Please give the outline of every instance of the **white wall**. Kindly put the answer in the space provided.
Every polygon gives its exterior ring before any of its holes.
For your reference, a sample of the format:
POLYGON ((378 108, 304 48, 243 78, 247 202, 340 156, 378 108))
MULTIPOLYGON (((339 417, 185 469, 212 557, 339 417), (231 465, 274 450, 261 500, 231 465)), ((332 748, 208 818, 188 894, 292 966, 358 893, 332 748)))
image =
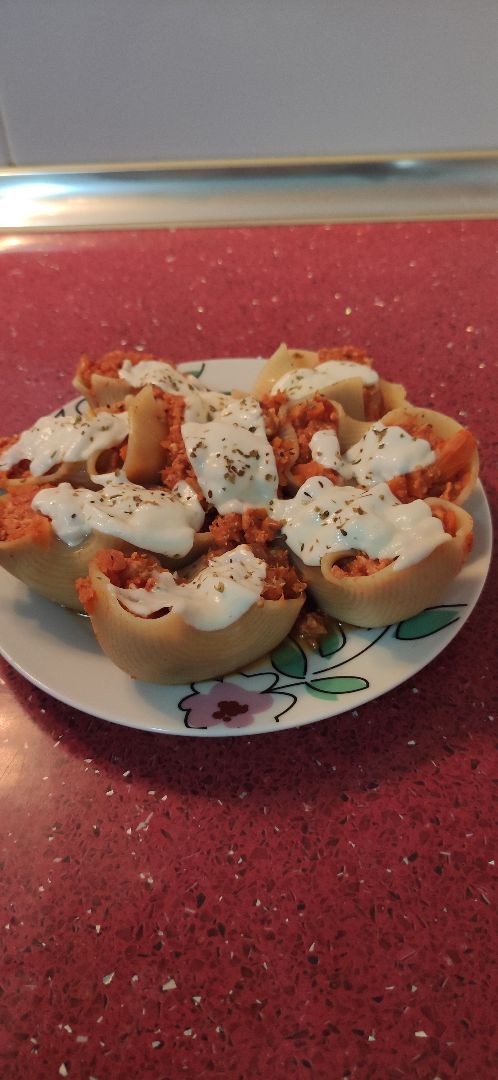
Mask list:
POLYGON ((0 104, 0 167, 10 164, 10 158, 5 127, 4 124, 0 104))
POLYGON ((498 147, 498 3, 494 0, 0 0, 0 96, 12 155, 16 164, 192 159, 245 156, 325 155, 498 147))

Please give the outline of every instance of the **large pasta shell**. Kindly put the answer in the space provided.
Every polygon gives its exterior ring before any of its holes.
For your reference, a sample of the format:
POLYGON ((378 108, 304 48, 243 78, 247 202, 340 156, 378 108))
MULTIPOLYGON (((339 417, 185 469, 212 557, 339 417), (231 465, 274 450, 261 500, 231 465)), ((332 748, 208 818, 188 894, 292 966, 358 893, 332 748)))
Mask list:
POLYGON ((134 396, 127 396, 126 401, 129 423, 129 435, 124 470, 128 480, 137 484, 146 485, 159 483, 161 470, 165 465, 167 457, 165 449, 161 444, 167 439, 168 427, 163 406, 160 400, 156 397, 152 386, 147 385, 134 396))
POLYGON ((83 396, 93 408, 111 406, 124 400, 125 396, 136 391, 126 380, 103 375, 93 372, 90 378, 90 386, 83 382, 77 372, 72 384, 77 392, 83 396))
MULTIPOLYGON (((406 390, 403 384, 390 381, 380 377, 378 384, 369 388, 369 406, 368 419, 371 421, 378 418, 387 411, 402 406, 406 400, 406 390)), ((360 412, 358 414, 351 411, 350 416, 356 416, 360 420, 365 418, 365 408, 363 395, 362 393, 358 403, 360 412)), ((344 401, 343 402, 346 412, 349 412, 344 401)), ((340 385, 343 387, 345 383, 340 385)), ((342 400, 341 396, 338 400, 342 400)))
POLYGON ((88 564, 99 549, 113 547, 130 554, 134 548, 117 538, 94 533, 79 547, 69 547, 57 537, 46 518, 48 527, 45 543, 28 535, 14 540, 0 541, 0 565, 37 593, 54 602, 79 612, 83 611, 74 583, 76 578, 87 575, 88 564))
MULTIPOLYGON (((290 371, 302 368, 314 369, 320 362, 318 351, 290 349, 283 343, 266 362, 255 383, 252 390, 253 395, 259 398, 270 392, 277 381, 290 371)), ((361 379, 352 377, 337 381, 318 391, 324 396, 341 404, 346 415, 358 421, 366 421, 364 387, 361 379)), ((369 418, 370 423, 388 409, 400 406, 406 398, 406 392, 402 384, 396 383, 380 378, 378 383, 373 387, 369 387, 369 418)))
POLYGON ((93 467, 92 461, 87 462, 67 462, 61 464, 42 476, 35 476, 29 473, 25 476, 11 479, 4 474, 1 481, 1 487, 8 492, 12 492, 23 487, 38 486, 44 483, 55 485, 68 481, 74 487, 84 487, 95 490, 96 486, 91 479, 89 470, 93 467))
POLYGON ((307 583, 319 607, 327 613, 344 622, 363 627, 382 626, 411 617, 437 602, 447 586, 459 572, 471 548, 473 524, 471 516, 463 509, 440 499, 426 499, 429 506, 453 511, 457 520, 457 533, 420 562, 396 571, 393 563, 368 576, 347 576, 335 577, 331 572, 334 563, 352 552, 343 552, 339 555, 327 555, 322 558, 320 567, 305 566, 296 556, 292 556, 300 575, 307 583))
POLYGON ((88 570, 95 599, 90 617, 95 634, 105 654, 120 668, 135 678, 149 682, 168 684, 186 683, 220 676, 243 667, 274 649, 288 634, 303 604, 303 598, 273 601, 261 600, 252 605, 237 621, 224 628, 209 632, 199 630, 189 625, 176 613, 170 612, 156 618, 140 618, 125 609, 120 603, 106 576, 92 562, 88 570))
MULTIPOLYGON (((14 491, 23 487, 38 486, 43 483, 49 483, 54 486, 67 481, 74 487, 83 487, 92 490, 98 490, 99 486, 92 478, 108 471, 105 458, 117 448, 111 447, 107 450, 99 450, 90 454, 87 460, 83 460, 71 462, 62 462, 43 475, 34 475, 28 472, 25 476, 11 479, 3 473, 1 487, 7 491, 14 491)), ((86 416, 93 418, 95 414, 90 409, 86 416)))
POLYGON ((270 358, 266 361, 253 386, 250 394, 259 399, 269 393, 274 385, 282 376, 295 369, 315 366, 317 359, 313 362, 314 358, 317 358, 317 354, 306 350, 289 350, 286 344, 282 343, 270 358))
MULTIPOLYGON (((13 540, 0 541, 0 565, 36 592, 52 601, 80 612, 83 610, 74 585, 76 578, 87 575, 89 562, 100 549, 115 548, 129 555, 138 547, 117 537, 94 532, 80 545, 72 548, 58 538, 53 529, 49 518, 40 513, 35 536, 28 528, 26 535, 13 540)), ((179 569, 200 558, 214 543, 210 532, 195 534, 192 549, 182 558, 169 558, 165 556, 156 556, 165 568, 171 570, 179 569)), ((3 503, 12 496, 6 495, 0 497, 0 517, 3 503)))

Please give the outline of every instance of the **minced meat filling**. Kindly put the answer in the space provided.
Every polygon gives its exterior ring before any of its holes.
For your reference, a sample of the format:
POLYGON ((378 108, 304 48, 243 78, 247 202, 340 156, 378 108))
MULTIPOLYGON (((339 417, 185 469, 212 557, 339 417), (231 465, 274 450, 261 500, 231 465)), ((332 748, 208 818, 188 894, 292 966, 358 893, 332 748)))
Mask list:
POLYGON ((128 556, 116 549, 107 549, 97 553, 95 559, 98 569, 108 577, 112 584, 123 588, 134 587, 152 588, 154 583, 153 573, 161 569, 159 560, 153 556, 135 552, 128 556))
POLYGON ((325 475, 336 483, 342 481, 338 474, 311 460, 310 440, 316 432, 327 429, 338 430, 338 415, 334 403, 318 393, 311 398, 296 404, 292 405, 284 392, 265 395, 260 401, 265 423, 266 434, 272 446, 276 462, 280 487, 285 488, 290 477, 300 485, 308 478, 315 475, 325 475))
POLYGON ((34 496, 47 485, 34 486, 30 485, 21 487, 0 499, 0 542, 17 540, 29 536, 34 542, 43 543, 48 542, 52 534, 50 522, 46 517, 30 507, 34 496))
POLYGON ((142 361, 156 359, 151 353, 132 351, 115 350, 104 354, 100 358, 92 359, 87 355, 83 354, 78 364, 77 371, 77 376, 86 387, 90 388, 92 376, 96 374, 110 378, 118 378, 120 370, 125 360, 129 360, 133 365, 142 361))
POLYGON ((399 425, 415 438, 424 439, 429 443, 436 455, 436 461, 425 468, 418 468, 407 474, 395 477, 389 481, 389 486, 394 495, 404 504, 419 498, 424 499, 429 496, 455 501, 467 481, 469 473, 469 464, 476 447, 474 436, 465 428, 460 429, 447 439, 437 437, 430 423, 419 427, 414 419, 407 418, 399 425))
POLYGON ((305 592, 306 586, 298 577, 291 563, 286 549, 278 545, 270 546, 280 531, 281 523, 269 519, 265 509, 251 509, 239 514, 231 514, 216 517, 209 527, 217 547, 210 554, 218 554, 242 544, 248 544, 256 557, 265 561, 267 565, 265 587, 262 595, 264 599, 294 598, 305 592))
POLYGON ((285 487, 289 470, 296 457, 296 442, 294 438, 290 437, 288 415, 288 408, 289 400, 286 394, 281 391, 273 395, 269 394, 264 395, 259 402, 261 407, 265 426, 266 436, 272 447, 275 459, 280 487, 285 487))
POLYGON ((248 508, 242 514, 232 513, 223 516, 217 515, 209 526, 209 530, 212 535, 216 545, 219 549, 226 550, 240 544, 268 543, 275 539, 280 530, 280 523, 273 521, 269 518, 265 509, 248 508))
POLYGON ((346 360, 371 366, 371 361, 366 351, 362 348, 350 345, 322 348, 318 350, 318 363, 320 364, 330 360, 346 360))
POLYGON ((333 402, 319 394, 315 394, 312 398, 291 406, 288 410, 288 418, 296 433, 299 447, 298 463, 308 463, 311 459, 310 441, 313 435, 322 430, 331 429, 337 432, 338 426, 338 416, 336 408, 333 402))
POLYGON ((351 577, 370 576, 390 565, 393 560, 387 559, 373 559, 363 552, 358 552, 353 555, 341 559, 330 568, 330 575, 336 577, 351 577))
MULTIPOLYGON (((7 470, 0 470, 0 480, 5 479, 13 480, 17 479, 21 479, 29 475, 29 468, 30 462, 25 458, 7 470)), ((0 454, 11 447, 17 442, 19 435, 0 438, 0 454)))
MULTIPOLYGON (((125 588, 142 587, 150 590, 154 584, 153 573, 161 569, 159 561, 152 556, 135 552, 131 555, 127 556, 117 549, 105 549, 98 552, 95 557, 96 566, 109 580, 115 586, 125 588)), ((89 577, 83 577, 76 580, 75 584, 81 604, 86 612, 91 615, 95 607, 96 596, 89 577)))
POLYGON ((336 484, 344 484, 344 478, 334 470, 326 467, 312 459, 310 444, 312 438, 318 431, 331 430, 337 432, 339 421, 337 410, 333 402, 319 394, 315 394, 312 398, 296 404, 289 408, 288 413, 289 421, 295 431, 299 447, 297 460, 290 471, 290 476, 299 486, 312 476, 323 475, 336 484))
POLYGON ((207 506, 203 494, 187 454, 181 431, 185 410, 185 400, 183 396, 169 394, 157 387, 153 387, 155 400, 161 401, 167 426, 168 436, 161 444, 165 452, 165 464, 161 471, 161 483, 169 490, 173 490, 179 481, 186 481, 196 493, 203 506, 207 506))

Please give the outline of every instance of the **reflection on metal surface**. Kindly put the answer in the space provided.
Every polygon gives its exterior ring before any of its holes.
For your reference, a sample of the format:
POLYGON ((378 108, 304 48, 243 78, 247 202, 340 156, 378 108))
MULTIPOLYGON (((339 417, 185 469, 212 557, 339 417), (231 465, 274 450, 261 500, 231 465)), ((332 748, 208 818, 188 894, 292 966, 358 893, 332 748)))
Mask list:
POLYGON ((498 151, 480 154, 440 155, 415 155, 411 157, 251 162, 197 163, 188 164, 12 169, 0 170, 0 228, 11 230, 59 228, 115 228, 340 221, 406 220, 420 218, 498 217, 498 151))

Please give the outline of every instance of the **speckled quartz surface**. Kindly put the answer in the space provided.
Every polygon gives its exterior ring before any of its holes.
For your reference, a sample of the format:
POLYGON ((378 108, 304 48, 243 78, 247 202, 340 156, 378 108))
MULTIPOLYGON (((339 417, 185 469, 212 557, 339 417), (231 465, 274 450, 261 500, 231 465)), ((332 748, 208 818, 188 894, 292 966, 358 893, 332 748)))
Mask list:
MULTIPOLYGON (((476 610, 451 645, 414 679, 355 713, 276 735, 205 740, 155 736, 113 726, 57 703, 1 662, 0 770, 2 930, 0 1072, 3 1078, 216 1078, 239 1080, 316 1076, 322 1080, 485 1079, 498 1076, 496 945, 497 774, 496 591, 492 575, 476 610)), ((469 425, 480 438, 483 479, 493 508, 497 498, 498 221, 9 237, 0 238, 2 432, 13 433, 72 396, 70 378, 79 353, 140 344, 176 361, 214 356, 268 354, 281 341, 311 347, 349 342, 367 346, 384 375, 407 382, 412 399, 449 412, 469 425)))

